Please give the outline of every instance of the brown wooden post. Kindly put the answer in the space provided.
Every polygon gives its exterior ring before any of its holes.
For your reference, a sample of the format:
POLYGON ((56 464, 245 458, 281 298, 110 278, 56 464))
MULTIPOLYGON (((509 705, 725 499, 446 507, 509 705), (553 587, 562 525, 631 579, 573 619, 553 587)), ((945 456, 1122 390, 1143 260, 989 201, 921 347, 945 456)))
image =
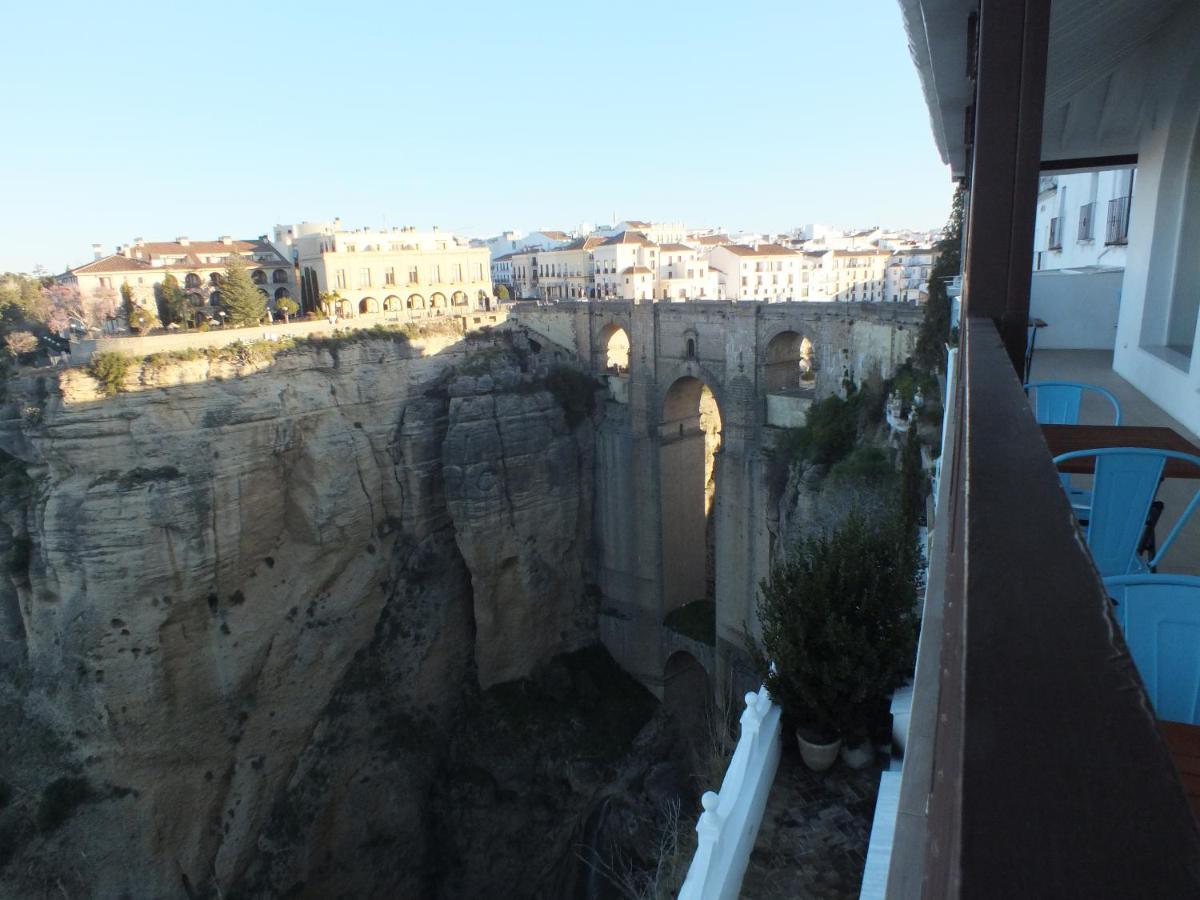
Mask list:
POLYGON ((1023 371, 1029 308, 1034 226, 1040 163, 1050 8, 1050 0, 982 0, 978 24, 978 57, 969 207, 964 275, 964 316, 990 318, 995 322, 1009 356, 1018 371, 1023 371))

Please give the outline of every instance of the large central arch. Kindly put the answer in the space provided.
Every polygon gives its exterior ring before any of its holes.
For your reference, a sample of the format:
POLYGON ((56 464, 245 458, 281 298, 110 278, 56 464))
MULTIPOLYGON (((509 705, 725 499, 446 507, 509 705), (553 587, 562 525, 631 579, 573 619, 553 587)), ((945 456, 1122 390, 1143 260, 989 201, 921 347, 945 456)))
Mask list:
POLYGON ((721 414, 714 394, 704 382, 694 376, 683 376, 674 381, 664 396, 659 429, 662 541, 663 614, 694 601, 714 599, 715 570, 714 511, 717 487, 716 454, 720 446, 721 414))

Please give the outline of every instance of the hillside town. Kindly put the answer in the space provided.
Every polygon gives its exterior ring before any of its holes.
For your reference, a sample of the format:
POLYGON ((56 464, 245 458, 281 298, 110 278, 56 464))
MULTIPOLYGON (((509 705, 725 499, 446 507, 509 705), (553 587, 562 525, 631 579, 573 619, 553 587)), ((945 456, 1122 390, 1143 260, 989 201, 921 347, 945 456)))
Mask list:
POLYGON ((196 240, 183 235, 169 241, 137 238, 106 253, 100 244, 92 245, 93 260, 68 269, 53 279, 75 302, 69 325, 76 335, 218 328, 233 323, 222 299, 222 283, 231 260, 239 258, 261 300, 261 322, 282 321, 294 316, 360 325, 376 321, 402 321, 493 310, 508 302, 552 303, 601 300, 648 302, 704 301, 922 303, 927 299, 930 273, 936 259, 937 232, 872 228, 853 231, 811 224, 784 234, 728 233, 676 223, 626 220, 605 227, 506 232, 486 239, 456 235, 435 227, 351 228, 337 220, 274 226, 272 233, 241 239, 196 240))

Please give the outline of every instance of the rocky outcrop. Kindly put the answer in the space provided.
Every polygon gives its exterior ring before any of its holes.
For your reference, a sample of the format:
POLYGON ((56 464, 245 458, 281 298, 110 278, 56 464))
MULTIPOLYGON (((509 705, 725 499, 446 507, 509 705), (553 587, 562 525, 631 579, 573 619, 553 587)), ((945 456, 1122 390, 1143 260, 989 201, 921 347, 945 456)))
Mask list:
POLYGON ((590 423, 570 429, 555 398, 540 388, 527 356, 498 338, 478 343, 449 332, 418 340, 363 338, 259 358, 182 362, 131 370, 122 393, 106 398, 92 379, 73 369, 43 393, 16 391, 0 432, 7 459, 3 476, 23 486, 3 499, 0 547, 9 563, 0 593, 0 780, 0 894, 35 895, 58 884, 67 895, 194 896, 256 883, 282 892, 285 880, 353 893, 414 888, 406 879, 355 881, 346 852, 376 845, 371 822, 388 821, 388 835, 420 858, 427 836, 429 777, 473 689, 520 676, 595 637, 584 547, 590 516, 590 423), (48 803, 66 814, 41 816, 48 803))

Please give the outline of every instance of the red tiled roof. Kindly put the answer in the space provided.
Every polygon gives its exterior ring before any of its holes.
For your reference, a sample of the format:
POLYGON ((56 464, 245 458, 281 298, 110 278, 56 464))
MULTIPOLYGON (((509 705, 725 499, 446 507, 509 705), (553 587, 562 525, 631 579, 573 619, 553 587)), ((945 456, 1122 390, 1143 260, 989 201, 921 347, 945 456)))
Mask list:
POLYGON ((659 249, 663 251, 680 252, 694 252, 694 248, 678 243, 659 244, 659 249))
POLYGON ((797 251, 774 244, 763 244, 756 248, 743 245, 732 244, 723 246, 721 249, 739 256, 760 256, 797 255, 797 251))
POLYGON ((641 246, 652 247, 658 246, 651 242, 643 233, 636 231, 625 231, 604 241, 604 245, 636 244, 641 246))
POLYGON ((638 265, 626 268, 622 273, 623 275, 636 274, 652 274, 650 269, 647 267, 638 265))
POLYGON ((108 256, 69 270, 70 274, 95 274, 137 271, 153 268, 148 262, 129 258, 120 254, 113 254, 108 256))

